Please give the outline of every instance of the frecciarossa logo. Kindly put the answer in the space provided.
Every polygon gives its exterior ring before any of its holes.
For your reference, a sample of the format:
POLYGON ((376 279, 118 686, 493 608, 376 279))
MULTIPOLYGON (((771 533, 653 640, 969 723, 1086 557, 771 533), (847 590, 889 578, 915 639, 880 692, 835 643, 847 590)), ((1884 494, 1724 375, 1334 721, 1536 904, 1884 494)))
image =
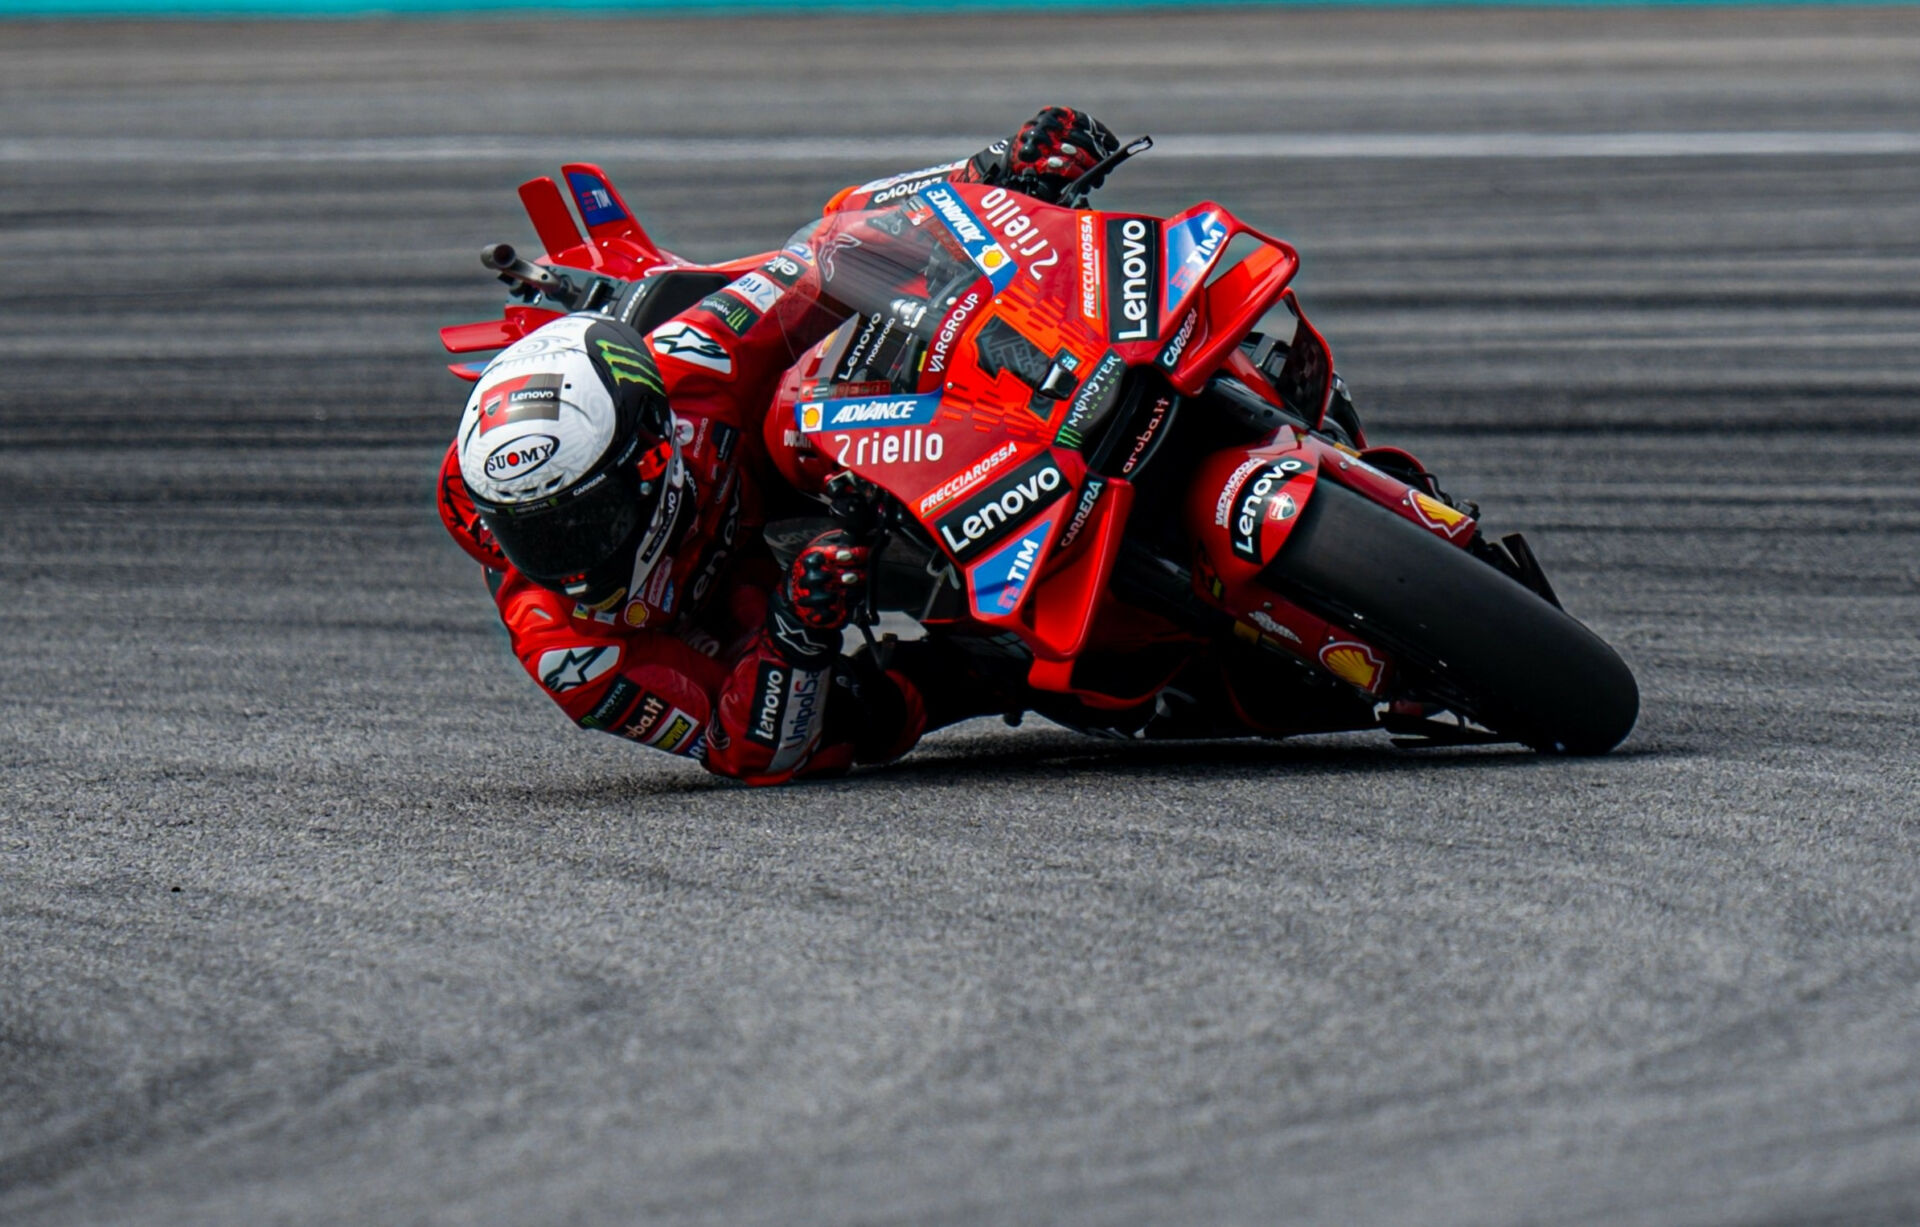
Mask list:
POLYGON ((949 512, 935 524, 944 544, 957 560, 963 561, 1012 534, 1032 517, 1065 495, 1069 483, 1048 454, 1042 454, 949 512))

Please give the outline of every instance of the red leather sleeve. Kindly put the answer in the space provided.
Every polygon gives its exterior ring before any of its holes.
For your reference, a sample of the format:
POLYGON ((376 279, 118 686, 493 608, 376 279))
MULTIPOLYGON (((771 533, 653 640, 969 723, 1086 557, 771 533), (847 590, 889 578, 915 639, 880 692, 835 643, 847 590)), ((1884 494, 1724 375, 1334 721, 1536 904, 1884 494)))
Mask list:
POLYGON ((900 203, 924 187, 943 181, 976 182, 979 178, 972 159, 964 159, 902 173, 843 189, 832 197, 824 209, 822 214, 875 208, 900 203))
POLYGON ((511 638, 514 654, 541 689, 576 723, 704 762, 706 754, 705 733, 725 671, 723 665, 669 634, 589 629, 571 616, 572 603, 510 571, 496 592, 496 601, 511 638))
MULTIPOLYGON (((889 675, 858 683, 842 660, 809 671, 785 662, 763 630, 717 660, 669 633, 586 630, 564 599, 509 571, 495 595, 517 658, 539 686, 577 724, 697 760, 714 773, 758 785, 844 772, 856 761, 883 761, 907 752, 925 725, 924 706, 909 682, 889 675)), ((730 603, 741 612, 765 606, 765 595, 744 587, 730 603)))
POLYGON ((676 414, 713 417, 736 427, 757 441, 764 414, 783 372, 845 317, 820 299, 820 273, 801 242, 772 256, 759 269, 737 279, 649 333, 647 341, 656 358, 676 414))

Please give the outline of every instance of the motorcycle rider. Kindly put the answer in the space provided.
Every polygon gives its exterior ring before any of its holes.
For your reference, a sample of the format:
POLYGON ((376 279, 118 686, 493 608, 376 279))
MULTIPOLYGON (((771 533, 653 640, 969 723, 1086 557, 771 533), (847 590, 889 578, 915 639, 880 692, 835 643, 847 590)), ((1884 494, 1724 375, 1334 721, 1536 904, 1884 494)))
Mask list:
MULTIPOLYGON (((779 378, 802 353, 846 317, 828 293, 814 252, 801 241, 644 336, 611 315, 576 313, 542 327, 500 353, 481 374, 442 467, 438 506, 449 533, 483 567, 516 656, 548 695, 579 724, 698 760, 715 773, 765 785, 897 758, 930 729, 1000 708, 953 655, 934 644, 900 643, 884 669, 868 654, 840 655, 841 638, 868 578, 868 551, 842 530, 820 534, 783 574, 760 539, 773 479, 759 429, 779 378)), ((859 209, 944 180, 998 184, 1051 203, 1118 146, 1106 127, 1080 110, 1049 106, 1015 134, 964 160, 847 189, 828 208, 859 209)))

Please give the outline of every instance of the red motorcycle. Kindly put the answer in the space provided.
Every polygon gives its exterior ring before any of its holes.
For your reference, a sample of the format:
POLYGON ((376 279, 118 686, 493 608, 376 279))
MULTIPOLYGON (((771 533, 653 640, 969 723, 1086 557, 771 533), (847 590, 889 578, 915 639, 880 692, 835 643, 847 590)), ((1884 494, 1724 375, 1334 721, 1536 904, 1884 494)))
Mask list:
MULTIPOLYGON (((876 209, 830 212, 792 256, 819 264, 827 292, 850 318, 790 370, 765 421, 768 451, 787 480, 877 547, 869 611, 900 611, 960 648, 1015 710, 1033 710, 1081 731, 1151 737, 1269 736, 1385 727, 1419 745, 1514 741, 1551 753, 1602 754, 1628 736, 1638 713, 1634 676, 1611 648, 1565 612, 1523 537, 1486 538, 1475 505, 1449 496, 1410 454, 1369 444, 1328 348, 1289 288, 1298 253, 1210 202, 1166 218, 1086 209, 1086 194, 1142 140, 1087 176, 1083 193, 1059 208, 997 187, 930 181, 876 209), (1255 331, 1281 307, 1294 319, 1290 340, 1255 331)), ((494 348, 550 318, 542 293, 573 309, 644 287, 660 320, 774 253, 715 267, 687 266, 651 244, 597 167, 565 169, 592 241, 582 241, 549 179, 521 189, 549 253, 543 267, 496 248, 489 259, 526 298, 499 322, 446 330, 452 350, 494 348)), ((768 527, 776 555, 795 549, 822 525, 806 516, 768 527)))

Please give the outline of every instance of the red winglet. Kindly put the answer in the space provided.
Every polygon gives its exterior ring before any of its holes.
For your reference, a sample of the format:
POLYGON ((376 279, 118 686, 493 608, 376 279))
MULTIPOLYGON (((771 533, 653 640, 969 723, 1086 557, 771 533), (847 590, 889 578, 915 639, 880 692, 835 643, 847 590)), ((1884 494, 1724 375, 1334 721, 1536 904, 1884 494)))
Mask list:
POLYGON ((455 375, 466 382, 477 383, 481 377, 488 363, 483 362, 469 362, 448 364, 448 369, 455 375))
POLYGON ((550 177, 543 176, 523 183, 518 190, 524 206, 549 259, 565 263, 566 254, 586 247, 586 241, 581 235, 558 187, 550 177))
POLYGON ((505 320, 492 320, 445 327, 440 330, 443 345, 449 352, 464 353, 503 348, 511 344, 524 333, 505 320))
POLYGON ((658 248, 640 225, 604 172, 593 164, 569 163, 562 166, 563 173, 590 236, 595 240, 626 239, 641 249, 643 253, 657 260, 660 254, 658 248))

